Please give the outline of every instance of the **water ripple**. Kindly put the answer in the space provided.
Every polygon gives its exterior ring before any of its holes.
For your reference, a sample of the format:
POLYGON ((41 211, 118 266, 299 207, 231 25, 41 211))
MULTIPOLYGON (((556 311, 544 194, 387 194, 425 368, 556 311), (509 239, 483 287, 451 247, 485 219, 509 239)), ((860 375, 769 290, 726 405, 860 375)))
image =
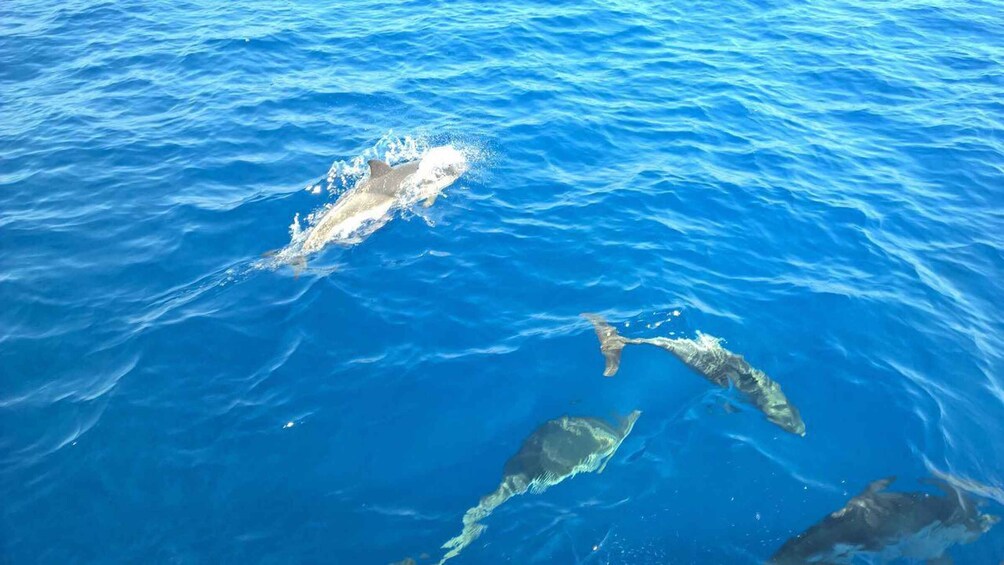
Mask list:
MULTIPOLYGON (((556 416, 645 412, 605 474, 575 480, 501 510, 462 558, 471 562, 690 563, 756 563, 870 481, 889 474, 953 476, 1002 504, 1004 415, 1004 213, 1004 30, 999 2, 801 2, 770 0, 519 3, 437 2, 319 4, 265 0, 236 4, 6 0, 0 11, 0 490, 1 560, 15 563, 240 561, 385 563, 436 551, 477 497, 492 487, 523 436, 556 416), (290 221, 320 208, 352 184, 364 163, 398 140, 474 148, 476 166, 432 208, 402 215, 357 246, 326 249, 299 278, 289 269, 261 270, 261 254, 288 244, 290 221), (725 397, 659 351, 629 351, 616 379, 604 379, 593 332, 577 315, 598 310, 647 336, 715 334, 780 383, 811 426, 807 438, 782 438, 750 412, 724 413, 725 397)), ((1004 556, 1000 526, 975 544, 951 550, 957 563, 996 563, 1004 556)))

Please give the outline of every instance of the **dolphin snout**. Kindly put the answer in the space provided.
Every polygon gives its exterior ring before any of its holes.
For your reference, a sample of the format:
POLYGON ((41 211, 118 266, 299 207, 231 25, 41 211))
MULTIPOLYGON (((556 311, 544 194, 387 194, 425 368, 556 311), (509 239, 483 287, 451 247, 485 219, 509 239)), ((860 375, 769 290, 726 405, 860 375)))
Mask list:
POLYGON ((799 417, 797 417, 788 423, 787 427, 790 432, 803 437, 806 435, 806 427, 804 421, 799 417))
POLYGON ((786 410, 780 411, 780 413, 775 413, 768 416, 767 418, 787 431, 796 435, 805 437, 806 433, 806 427, 798 412, 794 407, 788 406, 786 410))

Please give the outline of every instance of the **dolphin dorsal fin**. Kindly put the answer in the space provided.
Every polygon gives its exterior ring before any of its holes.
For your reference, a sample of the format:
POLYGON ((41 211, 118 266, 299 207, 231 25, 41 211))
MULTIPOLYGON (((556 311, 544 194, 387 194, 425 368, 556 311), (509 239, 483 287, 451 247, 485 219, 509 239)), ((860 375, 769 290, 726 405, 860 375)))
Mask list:
POLYGON ((874 481, 868 485, 864 491, 857 496, 862 496, 874 494, 883 491, 891 485, 896 479, 893 475, 879 480, 874 481))
POLYGON ((386 162, 376 159, 367 161, 370 169, 370 178, 376 178, 392 171, 391 167, 386 162))
MULTIPOLYGON (((891 476, 878 480, 874 481, 868 484, 865 489, 850 499, 844 507, 831 514, 832 517, 840 517, 850 513, 855 513, 862 512, 862 509, 867 507, 869 498, 883 491, 895 481, 895 477, 891 476)), ((870 522, 874 519, 870 514, 866 513, 864 517, 873 527, 875 525, 870 522)))

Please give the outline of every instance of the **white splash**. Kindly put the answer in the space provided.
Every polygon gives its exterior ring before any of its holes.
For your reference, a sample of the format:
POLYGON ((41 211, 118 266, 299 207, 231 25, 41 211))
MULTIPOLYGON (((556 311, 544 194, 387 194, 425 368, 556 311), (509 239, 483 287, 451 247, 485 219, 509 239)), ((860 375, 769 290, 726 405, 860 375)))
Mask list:
POLYGON ((321 206, 301 220, 300 213, 296 214, 289 228, 291 243, 276 252, 259 266, 273 268, 286 264, 302 267, 306 256, 328 244, 348 246, 358 244, 393 218, 399 212, 406 217, 416 212, 416 204, 425 201, 431 203, 440 192, 456 180, 458 171, 465 172, 470 169, 470 163, 485 153, 479 147, 444 145, 432 147, 426 139, 407 136, 399 138, 389 133, 373 146, 352 159, 335 161, 330 168, 323 182, 309 184, 305 189, 312 194, 327 193, 338 198, 321 206), (323 234, 323 241, 317 246, 319 233, 313 233, 322 218, 338 205, 338 199, 350 192, 368 177, 367 161, 378 158, 393 167, 403 163, 419 161, 418 169, 408 180, 402 197, 386 206, 375 207, 357 215, 353 215, 330 232, 323 234), (304 246, 309 239, 312 245, 304 246))
MULTIPOLYGON (((385 135, 373 146, 352 159, 335 161, 331 166, 326 176, 324 187, 327 192, 335 196, 354 186, 368 174, 367 162, 372 159, 380 159, 393 166, 400 163, 413 161, 422 159, 429 150, 429 145, 427 140, 410 136, 398 137, 391 132, 385 135)), ((311 186, 311 193, 315 186, 319 194, 322 182, 311 186)))
POLYGON ((453 182, 455 171, 466 172, 469 168, 469 161, 465 154, 451 145, 432 147, 422 155, 418 169, 411 180, 411 188, 407 202, 403 203, 405 207, 409 207, 417 202, 438 194, 442 190, 449 184, 453 182))

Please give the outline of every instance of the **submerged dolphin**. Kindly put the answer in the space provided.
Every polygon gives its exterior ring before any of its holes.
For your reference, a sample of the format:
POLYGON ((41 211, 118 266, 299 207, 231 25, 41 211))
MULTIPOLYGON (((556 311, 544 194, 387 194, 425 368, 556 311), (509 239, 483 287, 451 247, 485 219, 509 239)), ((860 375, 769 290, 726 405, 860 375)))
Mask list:
MULTIPOLYGON (((382 160, 368 160, 369 176, 347 191, 309 227, 300 246, 285 259, 298 272, 306 268, 306 256, 319 251, 332 242, 346 242, 360 231, 361 226, 385 220, 393 207, 404 204, 411 199, 424 201, 426 207, 431 206, 443 190, 455 182, 467 169, 467 163, 462 154, 449 146, 432 149, 421 161, 412 161, 392 167, 382 160)), ((281 251, 272 254, 281 256, 285 252, 281 251)))
POLYGON ((886 478, 872 483, 843 507, 796 537, 787 541, 768 562, 773 565, 790 565, 812 563, 831 565, 851 563, 857 555, 870 555, 884 561, 901 558, 926 560, 930 563, 952 563, 945 552, 949 547, 974 541, 999 521, 999 517, 981 513, 968 494, 943 481, 933 481, 945 491, 945 496, 936 496, 925 493, 902 493, 885 491, 895 478, 886 478))
POLYGON ((718 339, 700 333, 698 339, 644 338, 625 338, 601 316, 587 313, 582 316, 591 322, 598 337, 605 360, 604 376, 613 376, 618 371, 622 349, 628 344, 649 344, 669 351, 689 367, 717 386, 725 388, 731 385, 739 391, 772 422, 789 432, 802 436, 806 434, 805 425, 797 408, 790 403, 777 383, 773 381, 764 373, 750 366, 742 356, 734 354, 722 347, 718 339))
POLYGON ((630 432, 640 413, 636 410, 626 417, 616 428, 601 420, 593 418, 564 417, 546 422, 525 440, 519 452, 507 461, 504 468, 503 479, 496 491, 482 498, 479 504, 464 514, 462 532, 444 544, 443 548, 449 550, 439 563, 443 563, 456 556, 487 528, 479 522, 489 516, 494 509, 512 497, 528 492, 539 493, 579 473, 595 471, 601 473, 610 459, 630 432))

